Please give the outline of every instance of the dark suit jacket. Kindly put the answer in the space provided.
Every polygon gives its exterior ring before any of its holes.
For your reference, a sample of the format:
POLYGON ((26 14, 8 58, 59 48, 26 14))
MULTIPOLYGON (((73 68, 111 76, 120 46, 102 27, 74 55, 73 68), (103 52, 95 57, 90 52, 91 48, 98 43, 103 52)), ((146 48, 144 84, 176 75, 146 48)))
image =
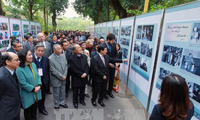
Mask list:
POLYGON ((6 51, 8 52, 12 52, 17 54, 15 50, 14 51, 13 47, 10 48, 6 51))
POLYGON ((19 85, 18 87, 19 83, 17 79, 17 82, 16 80, 11 74, 5 67, 1 67, 0 70, 0 120, 10 120, 16 117, 20 114, 21 104, 20 98, 19 85))
POLYGON ((88 82, 88 78, 86 77, 87 78, 82 78, 80 77, 84 74, 82 73, 86 73, 88 76, 89 72, 89 67, 87 59, 87 56, 83 54, 81 54, 81 57, 78 57, 77 54, 73 54, 70 58, 69 60, 70 66, 70 68, 72 72, 72 86, 75 87, 81 87, 85 86, 88 82))
POLYGON ((106 80, 103 80, 103 76, 106 75, 108 81, 109 77, 109 63, 112 62, 122 63, 122 59, 114 59, 110 57, 107 55, 104 56, 105 61, 105 65, 104 65, 102 60, 99 54, 98 54, 92 59, 93 65, 94 74, 93 78, 94 76, 93 80, 96 82, 102 82, 106 80))
POLYGON ((42 83, 43 86, 43 83, 47 91, 48 89, 49 91, 50 77, 49 62, 49 59, 47 57, 43 56, 40 62, 40 67, 39 64, 38 65, 37 61, 34 54, 33 55, 33 62, 36 64, 37 68, 41 67, 43 71, 43 76, 41 77, 42 83))
POLYGON ((67 49, 65 55, 68 62, 73 53, 72 52, 72 51, 67 49))
POLYGON ((57 41, 55 44, 53 41, 51 43, 51 47, 53 51, 53 45, 56 44, 60 44, 61 43, 57 41))
MULTIPOLYGON (((158 104, 154 106, 152 113, 149 119, 150 120, 165 120, 165 119, 162 113, 161 108, 159 104, 158 104)), ((188 111, 187 116, 184 120, 190 120, 194 114, 194 106, 192 102, 191 103, 192 108, 188 111)))

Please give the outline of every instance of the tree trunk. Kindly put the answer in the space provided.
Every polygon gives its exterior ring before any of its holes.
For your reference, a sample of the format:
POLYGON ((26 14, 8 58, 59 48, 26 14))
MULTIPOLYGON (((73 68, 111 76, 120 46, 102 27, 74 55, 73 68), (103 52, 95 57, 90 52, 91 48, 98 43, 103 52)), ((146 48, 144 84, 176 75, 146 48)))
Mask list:
POLYGON ((30 0, 29 3, 29 10, 30 20, 34 21, 33 20, 33 5, 32 0, 30 0))
POLYGON ((109 6, 109 1, 107 1, 107 21, 109 21, 109 14, 110 16, 109 8, 110 4, 109 6))
POLYGON ((102 21, 101 16, 102 9, 102 6, 100 4, 99 9, 99 23, 103 22, 102 21))
POLYGON ((3 10, 3 2, 4 1, 0 0, 0 15, 1 15, 5 16, 5 12, 3 10))
POLYGON ((53 31, 56 32, 57 23, 56 22, 56 11, 54 9, 53 12, 52 19, 53 31))
POLYGON ((126 18, 127 17, 127 13, 125 9, 124 9, 120 3, 120 1, 118 0, 110 0, 111 5, 118 15, 120 19, 122 18, 126 18))

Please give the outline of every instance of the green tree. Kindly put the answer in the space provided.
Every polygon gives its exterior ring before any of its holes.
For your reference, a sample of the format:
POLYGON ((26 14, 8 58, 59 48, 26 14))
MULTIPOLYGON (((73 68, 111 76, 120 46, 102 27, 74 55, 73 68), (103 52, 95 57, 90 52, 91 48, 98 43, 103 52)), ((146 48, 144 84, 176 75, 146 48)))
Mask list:
POLYGON ((5 13, 3 9, 3 2, 4 1, 0 0, 0 15, 5 15, 5 13))
POLYGON ((58 16, 65 12, 65 10, 68 6, 68 0, 49 0, 50 6, 49 5, 49 10, 52 15, 52 21, 53 29, 55 32, 57 25, 56 20, 57 16, 58 16))
POLYGON ((10 13, 12 14, 8 15, 9 16, 18 17, 16 18, 24 16, 26 19, 30 20, 34 20, 33 17, 34 19, 34 14, 39 10, 43 8, 43 2, 45 1, 41 0, 10 0, 9 4, 10 5, 6 6, 6 10, 10 13))

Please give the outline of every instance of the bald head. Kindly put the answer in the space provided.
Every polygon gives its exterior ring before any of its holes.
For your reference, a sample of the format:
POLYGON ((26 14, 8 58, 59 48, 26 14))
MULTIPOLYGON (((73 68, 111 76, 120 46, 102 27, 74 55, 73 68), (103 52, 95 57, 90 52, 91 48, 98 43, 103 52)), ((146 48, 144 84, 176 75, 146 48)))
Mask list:
POLYGON ((61 45, 57 44, 54 44, 53 46, 53 50, 56 55, 58 55, 62 54, 62 50, 61 45))
POLYGON ((38 36, 39 41, 42 42, 45 40, 45 37, 43 33, 39 33, 38 36))
POLYGON ((74 53, 79 54, 83 53, 82 52, 82 50, 80 46, 81 45, 76 44, 75 43, 73 47, 75 48, 72 48, 74 52, 74 53))
POLYGON ((18 55, 12 52, 7 52, 2 55, 2 60, 3 66, 7 67, 9 69, 14 71, 19 65, 19 60, 18 55))

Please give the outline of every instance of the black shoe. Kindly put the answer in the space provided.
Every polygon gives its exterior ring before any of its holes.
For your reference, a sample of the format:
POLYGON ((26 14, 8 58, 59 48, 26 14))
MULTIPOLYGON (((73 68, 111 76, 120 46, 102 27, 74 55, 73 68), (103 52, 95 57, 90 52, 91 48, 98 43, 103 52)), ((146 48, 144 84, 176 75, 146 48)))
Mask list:
POLYGON ((85 97, 90 98, 89 94, 85 94, 85 97))
POLYGON ((46 93, 51 95, 52 93, 53 92, 50 91, 46 92, 46 93))
POLYGON ((92 105, 95 107, 97 106, 96 101, 91 100, 92 105))
POLYGON ((45 110, 39 110, 39 113, 42 113, 44 115, 48 115, 48 112, 45 110))
POLYGON ((78 104, 76 103, 74 103, 74 108, 78 109, 78 104))
POLYGON ((106 95, 104 98, 107 100, 110 98, 106 95))
POLYGON ((114 98, 114 95, 111 93, 107 94, 112 98, 114 98))
POLYGON ((64 108, 68 108, 67 104, 61 105, 63 104, 59 105, 62 106, 64 108))
POLYGON ((99 101, 97 102, 103 107, 105 107, 105 104, 103 102, 99 101))
POLYGON ((58 110, 60 108, 58 107, 54 107, 54 109, 58 110))
POLYGON ((81 105, 86 106, 86 104, 84 101, 80 102, 80 104, 83 104, 81 105))

